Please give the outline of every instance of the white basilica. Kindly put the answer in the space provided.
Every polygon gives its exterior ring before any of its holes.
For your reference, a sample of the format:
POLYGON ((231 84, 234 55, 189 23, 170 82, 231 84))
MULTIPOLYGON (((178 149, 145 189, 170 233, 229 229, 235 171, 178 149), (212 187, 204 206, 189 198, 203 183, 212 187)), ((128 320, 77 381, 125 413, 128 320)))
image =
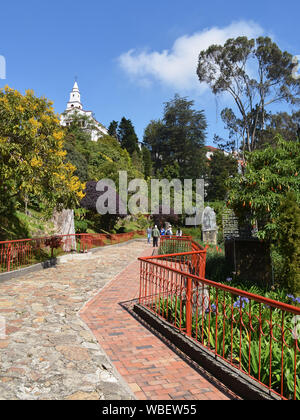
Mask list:
POLYGON ((81 116, 88 117, 82 119, 81 123, 83 128, 90 131, 92 140, 96 142, 98 138, 108 134, 108 132, 106 128, 94 118, 92 111, 88 111, 84 110, 81 101, 81 97, 77 82, 75 81, 73 88, 70 94, 70 98, 65 111, 61 115, 60 120, 61 126, 68 126, 72 121, 75 115, 79 117, 81 116))

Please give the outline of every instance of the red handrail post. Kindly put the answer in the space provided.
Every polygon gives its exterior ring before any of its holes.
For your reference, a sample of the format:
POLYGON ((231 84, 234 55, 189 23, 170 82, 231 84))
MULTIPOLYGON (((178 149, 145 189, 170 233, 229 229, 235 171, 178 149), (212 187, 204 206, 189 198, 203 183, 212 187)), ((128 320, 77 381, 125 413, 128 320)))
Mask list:
POLYGON ((10 269, 11 255, 12 254, 11 251, 11 244, 8 245, 7 260, 7 270, 9 273, 10 269))
POLYGON ((191 277, 187 277, 186 297, 186 331, 187 335, 191 337, 192 333, 192 279, 191 277))

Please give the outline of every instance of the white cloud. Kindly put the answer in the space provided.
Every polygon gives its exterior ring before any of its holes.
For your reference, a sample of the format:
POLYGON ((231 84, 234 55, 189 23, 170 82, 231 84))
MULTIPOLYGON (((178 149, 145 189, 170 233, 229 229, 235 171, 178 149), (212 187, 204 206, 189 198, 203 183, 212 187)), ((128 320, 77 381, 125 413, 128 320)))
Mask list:
POLYGON ((163 50, 162 52, 145 50, 141 52, 132 49, 122 54, 119 58, 119 63, 122 68, 133 80, 137 81, 144 86, 149 86, 152 82, 157 81, 164 85, 175 88, 179 91, 193 90, 197 89, 200 93, 206 86, 200 86, 196 73, 199 52, 206 49, 213 44, 219 44, 223 45, 227 39, 240 36, 255 37, 262 35, 264 31, 259 25, 251 21, 234 22, 226 27, 220 28, 216 27, 208 28, 190 35, 185 35, 177 39, 170 50, 163 50))

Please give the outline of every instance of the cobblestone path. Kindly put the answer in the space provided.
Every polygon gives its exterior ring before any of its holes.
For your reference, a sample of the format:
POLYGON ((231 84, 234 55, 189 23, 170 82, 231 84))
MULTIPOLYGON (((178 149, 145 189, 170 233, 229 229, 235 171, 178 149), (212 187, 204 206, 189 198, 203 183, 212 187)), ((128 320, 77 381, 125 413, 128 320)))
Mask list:
POLYGON ((152 248, 143 239, 116 246, 103 248, 98 252, 80 261, 73 261, 52 268, 0 283, 0 317, 6 321, 6 339, 0 339, 0 400, 23 399, 29 400, 52 399, 100 399, 105 400, 126 399, 230 399, 232 395, 219 387, 216 383, 194 369, 128 312, 121 303, 137 297, 139 285, 139 267, 137 256, 152 254, 152 248))
POLYGON ((129 387, 113 367, 90 330, 78 315, 82 306, 128 265, 142 253, 146 246, 145 241, 136 241, 116 246, 103 248, 83 261, 74 261, 8 281, 0 282, 0 318, 6 321, 6 338, 0 340, 0 400, 20 399, 130 399, 134 398, 129 387))

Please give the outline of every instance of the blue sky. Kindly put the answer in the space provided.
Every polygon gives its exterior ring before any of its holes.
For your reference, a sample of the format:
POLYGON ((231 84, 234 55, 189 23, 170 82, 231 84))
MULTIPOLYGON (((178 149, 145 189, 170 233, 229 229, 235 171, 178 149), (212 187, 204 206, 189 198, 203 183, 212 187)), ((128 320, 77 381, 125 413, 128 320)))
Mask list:
POLYGON ((2 0, 0 8, 0 55, 6 58, 6 80, 0 79, 0 88, 7 84, 23 93, 27 89, 33 89, 37 96, 45 96, 54 101, 55 110, 58 114, 64 111, 76 74, 85 109, 93 111, 97 119, 107 127, 112 120, 120 121, 123 116, 132 120, 141 141, 144 129, 149 122, 162 116, 164 102, 171 100, 176 92, 195 101, 195 109, 204 109, 209 126, 207 144, 212 144, 213 134, 224 134, 223 125, 218 114, 225 105, 232 105, 224 98, 216 99, 210 92, 198 83, 195 74, 197 63, 197 54, 210 43, 221 42, 229 37, 242 34, 250 36, 270 35, 281 49, 287 50, 294 55, 300 55, 300 2, 296 0, 277 1, 263 0, 248 2, 239 1, 143 0, 89 0, 13 1, 2 0))

